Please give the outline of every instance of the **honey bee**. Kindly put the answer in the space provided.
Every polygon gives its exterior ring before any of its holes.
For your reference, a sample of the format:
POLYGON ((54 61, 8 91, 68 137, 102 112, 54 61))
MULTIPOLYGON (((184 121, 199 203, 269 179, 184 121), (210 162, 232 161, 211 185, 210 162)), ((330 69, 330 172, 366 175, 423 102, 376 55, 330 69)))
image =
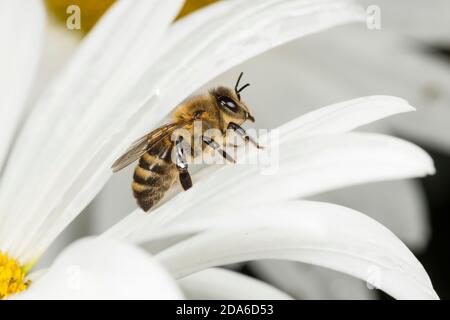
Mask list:
MULTIPOLYGON (((243 139, 245 143, 252 143, 256 148, 261 148, 257 142, 249 136, 241 126, 247 120, 254 122, 255 120, 245 103, 241 99, 241 92, 251 84, 246 84, 239 88, 240 81, 244 73, 240 73, 234 89, 221 86, 210 90, 206 94, 193 97, 188 99, 176 107, 172 115, 170 122, 156 129, 134 142, 131 146, 112 166, 113 172, 117 172, 139 159, 138 163, 135 169, 132 185, 132 190, 138 204, 144 211, 148 211, 159 202, 178 179, 183 189, 188 191, 192 186, 192 181, 188 169, 188 163, 182 141, 190 138, 180 134, 176 136, 177 129, 183 129, 193 135, 194 121, 201 121, 203 129, 218 129, 224 138, 230 129, 243 139)), ((225 151, 217 141, 205 134, 200 137, 202 144, 202 152, 207 148, 218 153, 229 162, 235 162, 233 158, 225 151)))

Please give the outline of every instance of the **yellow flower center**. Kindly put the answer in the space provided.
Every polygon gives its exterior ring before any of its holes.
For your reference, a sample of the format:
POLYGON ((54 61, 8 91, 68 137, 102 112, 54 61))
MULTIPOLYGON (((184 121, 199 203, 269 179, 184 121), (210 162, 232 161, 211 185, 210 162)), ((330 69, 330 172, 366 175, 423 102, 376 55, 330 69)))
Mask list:
MULTIPOLYGON (((67 13, 67 8, 72 5, 77 5, 80 9, 80 31, 87 33, 104 13, 116 0, 44 0, 50 13, 61 22, 65 24, 70 14, 67 13)), ((185 0, 184 6, 175 20, 187 15, 192 12, 218 1, 220 0, 185 0)))
POLYGON ((12 294, 18 293, 26 289, 30 283, 30 281, 26 280, 26 272, 25 268, 21 267, 15 259, 8 257, 8 255, 0 251, 0 299, 6 298, 8 296, 12 294))

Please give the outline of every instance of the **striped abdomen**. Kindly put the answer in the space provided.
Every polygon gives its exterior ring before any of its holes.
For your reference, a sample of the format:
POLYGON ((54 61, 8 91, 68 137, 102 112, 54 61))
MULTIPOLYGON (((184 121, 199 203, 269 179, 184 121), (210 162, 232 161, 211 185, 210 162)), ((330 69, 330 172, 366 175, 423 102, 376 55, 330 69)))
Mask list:
POLYGON ((171 160, 171 154, 172 148, 170 139, 167 141, 163 141, 156 145, 141 157, 135 171, 132 186, 133 193, 139 206, 145 211, 147 211, 161 200, 174 183, 178 176, 178 172, 176 166, 171 160))

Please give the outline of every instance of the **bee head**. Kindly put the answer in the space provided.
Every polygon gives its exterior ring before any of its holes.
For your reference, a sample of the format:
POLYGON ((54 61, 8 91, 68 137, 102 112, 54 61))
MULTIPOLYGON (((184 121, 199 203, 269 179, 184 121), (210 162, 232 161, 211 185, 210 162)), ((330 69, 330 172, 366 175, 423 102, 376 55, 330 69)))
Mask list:
POLYGON ((239 88, 239 84, 242 77, 243 73, 241 73, 235 86, 234 90, 226 87, 219 87, 212 90, 211 89, 211 93, 214 98, 217 105, 222 114, 222 117, 224 121, 224 126, 227 127, 229 122, 233 122, 239 125, 243 123, 247 120, 254 122, 255 120, 245 103, 241 101, 241 97, 240 93, 251 84, 247 84, 239 88))

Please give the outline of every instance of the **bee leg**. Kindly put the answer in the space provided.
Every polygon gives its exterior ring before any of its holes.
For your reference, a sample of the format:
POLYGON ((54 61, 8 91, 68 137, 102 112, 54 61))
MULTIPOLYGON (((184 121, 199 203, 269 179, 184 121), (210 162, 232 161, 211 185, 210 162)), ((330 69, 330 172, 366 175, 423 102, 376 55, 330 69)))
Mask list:
POLYGON ((188 166, 182 145, 183 137, 179 136, 176 141, 175 143, 176 153, 176 166, 178 170, 179 174, 179 179, 182 186, 185 191, 191 188, 192 186, 192 180, 188 171, 188 166))
POLYGON ((258 142, 254 140, 254 139, 247 135, 246 131, 243 128, 236 124, 232 122, 230 122, 228 126, 228 129, 231 129, 241 137, 245 142, 246 143, 252 143, 256 148, 260 149, 264 149, 264 147, 259 145, 258 142))
POLYGON ((217 142, 210 138, 205 136, 203 136, 202 139, 205 144, 215 150, 219 152, 222 156, 224 158, 230 162, 232 163, 236 163, 236 161, 224 150, 223 150, 217 142))
POLYGON ((227 143, 226 145, 227 147, 231 147, 235 149, 240 147, 241 146, 233 143, 227 143))

